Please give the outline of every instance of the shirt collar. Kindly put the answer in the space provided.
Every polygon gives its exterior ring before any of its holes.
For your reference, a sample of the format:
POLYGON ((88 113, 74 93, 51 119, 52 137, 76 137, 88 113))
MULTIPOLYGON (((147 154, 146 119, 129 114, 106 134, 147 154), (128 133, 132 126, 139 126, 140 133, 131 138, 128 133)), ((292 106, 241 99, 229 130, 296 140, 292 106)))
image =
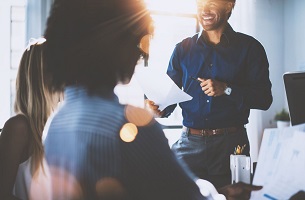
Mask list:
MULTIPOLYGON (((230 43, 233 39, 234 34, 235 32, 229 23, 228 23, 223 33, 222 34, 221 39, 219 44, 222 45, 226 46, 230 44, 230 43)), ((207 44, 203 36, 203 34, 204 30, 200 32, 199 31, 198 36, 196 42, 197 44, 199 40, 201 40, 206 44, 207 44)))
POLYGON ((66 101, 70 101, 74 99, 90 97, 100 97, 106 99, 119 102, 118 101, 120 100, 118 98, 112 90, 105 88, 100 88, 100 89, 90 93, 85 87, 81 86, 77 86, 73 85, 75 86, 66 86, 64 90, 64 100, 66 101))

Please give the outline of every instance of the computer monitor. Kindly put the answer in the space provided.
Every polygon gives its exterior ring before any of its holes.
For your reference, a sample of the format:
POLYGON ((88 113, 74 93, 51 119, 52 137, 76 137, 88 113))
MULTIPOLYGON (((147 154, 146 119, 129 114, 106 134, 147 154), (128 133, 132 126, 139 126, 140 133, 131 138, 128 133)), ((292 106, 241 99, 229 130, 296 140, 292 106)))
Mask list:
POLYGON ((288 72, 283 75, 284 82, 286 94, 291 121, 291 125, 296 125, 300 124, 305 123, 305 71, 303 72, 288 72))

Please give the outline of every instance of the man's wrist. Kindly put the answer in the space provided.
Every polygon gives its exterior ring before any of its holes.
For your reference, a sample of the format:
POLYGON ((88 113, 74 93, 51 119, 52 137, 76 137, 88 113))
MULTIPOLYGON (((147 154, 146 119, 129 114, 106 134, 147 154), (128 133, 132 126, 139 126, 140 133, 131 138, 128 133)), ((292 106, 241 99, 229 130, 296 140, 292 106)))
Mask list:
POLYGON ((232 89, 230 85, 231 84, 226 83, 225 85, 224 94, 229 95, 227 96, 231 95, 232 89))

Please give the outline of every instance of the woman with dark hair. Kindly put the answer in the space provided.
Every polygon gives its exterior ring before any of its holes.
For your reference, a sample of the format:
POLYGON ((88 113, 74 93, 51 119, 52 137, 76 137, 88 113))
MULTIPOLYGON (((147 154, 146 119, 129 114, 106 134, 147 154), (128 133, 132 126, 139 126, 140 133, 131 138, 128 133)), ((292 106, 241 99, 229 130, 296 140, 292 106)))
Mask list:
MULTIPOLYGON (((147 53, 147 45, 142 43, 152 34, 152 20, 142 0, 55 0, 48 20, 45 35, 47 41, 45 50, 48 72, 52 77, 53 89, 58 90, 64 89, 65 100, 61 108, 52 120, 45 144, 46 156, 52 176, 53 199, 125 199, 142 200, 146 199, 159 200, 187 200, 204 199, 195 183, 196 178, 191 174, 179 163, 170 149, 161 127, 146 110, 127 105, 121 105, 113 91, 115 86, 119 83, 128 83, 132 76, 137 62, 142 53, 147 53)), ((250 190, 243 195, 250 195, 250 190)), ((210 192, 204 193, 209 196, 210 192)))
POLYGON ((29 199, 51 199, 51 188, 49 182, 49 172, 44 157, 44 151, 42 138, 44 128, 48 118, 53 110, 56 103, 53 99, 54 95, 51 90, 48 84, 50 80, 45 73, 45 68, 42 49, 45 38, 31 40, 31 41, 22 56, 16 80, 16 95, 14 108, 16 115, 7 120, 3 128, 0 139, 0 199, 13 199, 17 197, 24 200, 29 199))

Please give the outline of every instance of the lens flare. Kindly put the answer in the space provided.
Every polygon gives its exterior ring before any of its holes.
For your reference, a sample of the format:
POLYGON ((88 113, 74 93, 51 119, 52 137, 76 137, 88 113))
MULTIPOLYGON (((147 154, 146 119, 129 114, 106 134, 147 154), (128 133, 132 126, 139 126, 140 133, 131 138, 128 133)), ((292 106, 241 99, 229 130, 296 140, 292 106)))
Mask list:
POLYGON ((150 124, 153 120, 153 115, 147 111, 141 108, 138 108, 133 106, 127 105, 125 108, 125 114, 127 121, 134 124, 137 126, 146 126, 150 124))
POLYGON ((130 142, 134 141, 138 133, 138 130, 135 124, 131 123, 127 123, 124 125, 123 126, 120 131, 120 138, 125 142, 130 142))
POLYGON ((120 182, 114 178, 107 177, 100 180, 96 183, 96 189, 97 195, 99 199, 115 199, 113 200, 120 199, 124 199, 125 195, 126 197, 126 192, 124 188, 120 182))
POLYGON ((147 6, 149 10, 162 11, 174 13, 194 13, 196 10, 196 1, 178 0, 145 0, 147 6))
POLYGON ((139 42, 139 47, 144 53, 149 54, 149 50, 150 42, 152 36, 148 34, 144 36, 141 38, 140 44, 139 42))
POLYGON ((52 183, 51 176, 48 165, 45 159, 43 159, 43 167, 40 165, 38 169, 35 172, 32 178, 31 182, 29 195, 31 200, 42 200, 40 199, 48 200, 52 200, 52 183))
POLYGON ((83 194, 81 186, 76 177, 75 177, 65 169, 56 167, 54 166, 50 166, 50 170, 52 178, 52 191, 53 199, 73 199, 78 200, 83 199, 83 194))

